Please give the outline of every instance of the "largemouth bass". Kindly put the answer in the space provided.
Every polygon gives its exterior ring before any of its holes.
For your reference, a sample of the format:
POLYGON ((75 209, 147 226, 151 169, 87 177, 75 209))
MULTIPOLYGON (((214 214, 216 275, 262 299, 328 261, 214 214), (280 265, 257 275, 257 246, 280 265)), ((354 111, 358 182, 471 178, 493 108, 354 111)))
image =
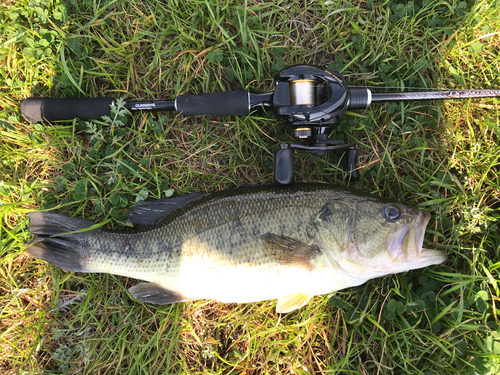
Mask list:
POLYGON ((149 202, 139 202, 129 216, 129 221, 142 227, 126 233, 99 229, 81 230, 96 224, 80 218, 71 218, 63 214, 35 212, 30 214, 29 230, 35 235, 27 251, 33 256, 73 272, 103 272, 149 281, 129 288, 132 297, 142 302, 165 304, 201 299, 241 303, 277 299, 276 310, 282 314, 306 305, 311 297, 359 285, 373 278, 441 263, 447 258, 444 252, 422 248, 426 226, 431 216, 428 212, 344 188, 321 184, 295 184, 290 186, 266 185, 239 188, 208 194, 191 194, 149 202))

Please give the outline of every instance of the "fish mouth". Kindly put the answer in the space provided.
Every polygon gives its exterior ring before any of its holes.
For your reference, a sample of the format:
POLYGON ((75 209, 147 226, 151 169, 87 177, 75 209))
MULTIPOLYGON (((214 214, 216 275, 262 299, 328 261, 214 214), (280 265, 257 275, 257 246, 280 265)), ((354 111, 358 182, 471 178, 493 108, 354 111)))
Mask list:
POLYGON ((421 210, 415 220, 411 223, 401 226, 393 235, 388 245, 388 251, 393 261, 399 258, 401 254, 408 259, 412 258, 419 257, 421 253, 425 234, 425 229, 430 218, 430 214, 426 211, 421 210))
MULTIPOLYGON (((423 248, 425 233, 426 228, 431 216, 426 210, 420 210, 416 219, 407 229, 404 233, 401 233, 402 237, 400 251, 401 256, 403 256, 407 262, 418 263, 423 264, 419 267, 424 267, 428 265, 439 264, 446 260, 446 253, 442 251, 423 248)), ((397 258, 401 261, 399 255, 397 258)))
POLYGON ((424 238, 425 234, 425 230, 429 221, 431 216, 429 212, 421 210, 420 211, 414 226, 415 236, 416 250, 418 251, 419 255, 422 253, 423 247, 424 238))
POLYGON ((420 210, 415 220, 410 224, 404 227, 397 233, 396 232, 395 241, 390 245, 389 252, 396 258, 401 254, 409 260, 412 260, 421 256, 426 227, 430 219, 430 214, 426 211, 420 210), (396 249, 394 243, 399 243, 396 249))

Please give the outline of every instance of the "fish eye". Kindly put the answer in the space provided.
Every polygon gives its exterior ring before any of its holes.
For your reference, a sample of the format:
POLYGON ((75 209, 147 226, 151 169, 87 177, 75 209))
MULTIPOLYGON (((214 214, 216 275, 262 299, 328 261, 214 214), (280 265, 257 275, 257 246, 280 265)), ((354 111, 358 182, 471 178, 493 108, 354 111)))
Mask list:
POLYGON ((401 213, 400 209, 398 207, 391 205, 389 205, 384 208, 383 214, 386 219, 391 221, 395 221, 396 220, 400 217, 401 213))

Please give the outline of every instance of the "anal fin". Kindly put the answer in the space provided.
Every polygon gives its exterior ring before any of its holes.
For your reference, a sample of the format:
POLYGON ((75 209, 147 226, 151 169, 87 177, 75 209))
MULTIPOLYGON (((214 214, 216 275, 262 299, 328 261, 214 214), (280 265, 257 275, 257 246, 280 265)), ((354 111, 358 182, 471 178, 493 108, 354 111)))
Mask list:
POLYGON ((141 283, 129 288, 129 292, 131 293, 132 297, 141 302, 146 302, 154 304, 172 304, 174 303, 190 301, 191 299, 184 296, 180 293, 169 290, 155 283, 141 283))
POLYGON ((276 310, 279 313, 287 313, 302 307, 307 304, 312 297, 312 295, 304 293, 295 293, 293 294, 284 296, 278 299, 276 310))

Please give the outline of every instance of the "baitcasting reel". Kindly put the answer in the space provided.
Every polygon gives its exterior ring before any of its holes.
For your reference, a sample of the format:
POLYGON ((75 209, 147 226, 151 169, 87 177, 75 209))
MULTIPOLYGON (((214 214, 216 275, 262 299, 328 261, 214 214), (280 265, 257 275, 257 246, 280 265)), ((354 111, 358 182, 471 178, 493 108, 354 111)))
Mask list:
POLYGON ((275 113, 286 120, 294 128, 294 136, 299 139, 300 143, 291 145, 283 144, 275 157, 275 180, 281 184, 289 184, 293 178, 293 155, 292 148, 302 149, 316 156, 324 156, 327 150, 333 150, 347 148, 347 169, 351 180, 356 181, 360 178, 357 168, 357 150, 351 145, 345 145, 339 140, 329 140, 328 138, 334 127, 339 124, 341 118, 347 109, 364 109, 368 107, 371 101, 371 92, 366 88, 349 88, 342 75, 336 72, 312 66, 300 65, 282 70, 276 78, 276 87, 272 100, 275 113))
MULTIPOLYGON (((293 179, 293 149, 301 149, 318 156, 322 156, 329 150, 346 149, 347 170, 352 181, 359 180, 359 173, 357 169, 357 151, 354 147, 341 141, 327 139, 334 127, 338 125, 346 110, 364 110, 373 102, 459 99, 500 96, 500 89, 382 93, 373 93, 367 88, 350 88, 341 74, 330 70, 308 65, 297 65, 282 70, 276 77, 276 89, 272 93, 254 94, 247 91, 234 91, 196 95, 179 95, 172 101, 130 102, 125 103, 125 107, 131 111, 175 111, 185 116, 195 115, 247 116, 254 110, 261 108, 274 109, 276 115, 287 121, 294 128, 294 135, 300 142, 295 144, 283 144, 275 156, 275 180, 280 184, 290 184, 293 179)), ((110 114, 110 106, 115 103, 111 97, 99 98, 67 99, 35 98, 28 98, 21 103, 21 112, 25 119, 32 122, 69 120, 77 117, 83 120, 97 119, 110 114)))

